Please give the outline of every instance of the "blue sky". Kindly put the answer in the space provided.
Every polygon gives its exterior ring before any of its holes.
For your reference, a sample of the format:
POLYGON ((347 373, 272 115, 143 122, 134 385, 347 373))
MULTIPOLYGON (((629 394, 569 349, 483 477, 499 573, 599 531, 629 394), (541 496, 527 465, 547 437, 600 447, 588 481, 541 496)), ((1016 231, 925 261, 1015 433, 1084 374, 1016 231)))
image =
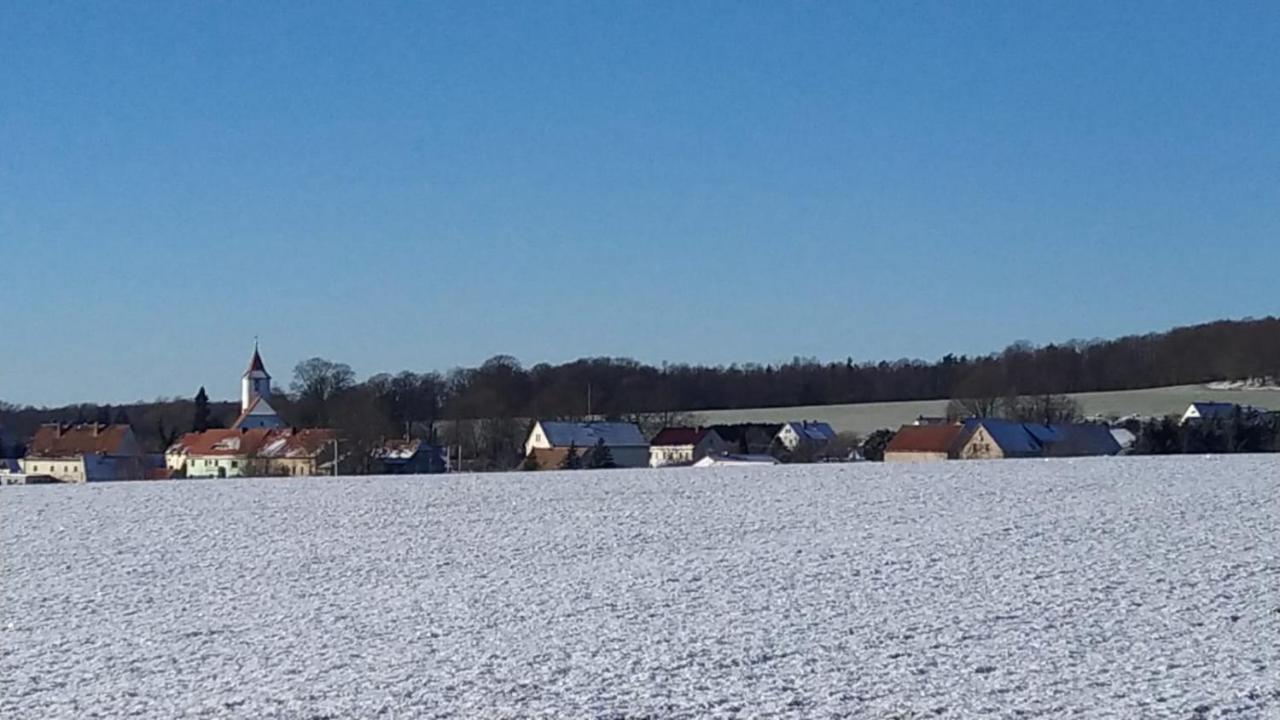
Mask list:
POLYGON ((279 385, 299 359, 317 355, 350 363, 359 373, 472 365, 501 352, 532 363, 613 354, 655 362, 783 361, 795 355, 870 360, 988 352, 1021 338, 1037 342, 1143 332, 1210 319, 1275 314, 1280 253, 1280 6, 1273 3, 511 3, 40 3, 0 4, 0 336, 0 399, 22 403, 113 402, 193 393, 201 384, 219 398, 232 398, 256 334, 279 385))

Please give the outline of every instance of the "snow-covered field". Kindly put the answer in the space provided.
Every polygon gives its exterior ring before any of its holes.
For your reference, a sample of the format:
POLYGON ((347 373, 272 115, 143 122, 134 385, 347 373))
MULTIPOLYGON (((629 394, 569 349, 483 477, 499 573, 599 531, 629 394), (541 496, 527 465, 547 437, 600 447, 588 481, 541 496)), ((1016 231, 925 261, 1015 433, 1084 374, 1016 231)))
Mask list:
POLYGON ((1231 458, 1109 459, 593 472, 414 478, 212 481, 0 488, 0 717, 432 717, 699 717, 703 716, 908 718, 1031 717, 1280 717, 1280 456, 1231 458))

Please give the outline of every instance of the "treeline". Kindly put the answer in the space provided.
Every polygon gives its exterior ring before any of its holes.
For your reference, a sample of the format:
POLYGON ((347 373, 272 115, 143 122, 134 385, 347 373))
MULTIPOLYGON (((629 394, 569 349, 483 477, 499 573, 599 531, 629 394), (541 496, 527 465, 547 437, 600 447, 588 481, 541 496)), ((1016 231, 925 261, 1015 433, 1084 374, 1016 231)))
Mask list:
POLYGON ((1167 417, 1128 425, 1136 437, 1132 450, 1134 454, 1154 455, 1171 454, 1204 454, 1280 452, 1280 415, 1269 413, 1258 413, 1239 408, 1229 417, 1195 420, 1181 424, 1173 418, 1167 417))
MULTIPOLYGON (((511 356, 495 356, 480 366, 446 372, 380 374, 359 382, 348 365, 315 358, 298 365, 288 392, 272 399, 284 419, 300 426, 330 425, 360 436, 410 433, 419 435, 443 419, 451 432, 483 436, 491 446, 504 436, 519 437, 527 418, 660 416, 678 411, 956 398, 989 399, 1128 389, 1280 375, 1280 318, 1268 317, 1205 324, 1111 340, 1075 341, 1037 346, 1021 341, 988 356, 947 355, 937 361, 825 362, 797 358, 788 363, 705 366, 678 364, 651 365, 620 358, 591 358, 558 365, 542 364, 526 367, 511 356)), ((192 429, 195 406, 191 399, 130 404, 121 408, 149 449, 161 449, 170 435, 192 429)), ((88 405, 54 409, 0 407, 0 425, 17 437, 28 437, 40 422, 93 420, 101 409, 88 405)), ((238 409, 235 403, 209 403, 209 417, 213 423, 231 423, 238 409)))

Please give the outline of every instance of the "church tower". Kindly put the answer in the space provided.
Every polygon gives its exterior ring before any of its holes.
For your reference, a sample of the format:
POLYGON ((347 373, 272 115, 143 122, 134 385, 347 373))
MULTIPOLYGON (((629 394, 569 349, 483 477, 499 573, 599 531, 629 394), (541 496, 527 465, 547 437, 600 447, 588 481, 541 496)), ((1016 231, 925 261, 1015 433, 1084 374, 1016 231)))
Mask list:
POLYGON ((241 414, 232 425, 233 429, 248 430, 261 428, 274 429, 286 427, 284 423, 270 404, 270 376, 266 370, 255 341, 254 352, 248 368, 242 377, 241 414))
POLYGON ((249 366, 242 378, 242 413, 247 412, 257 399, 269 400, 270 394, 270 376, 266 371, 255 341, 255 349, 249 366))

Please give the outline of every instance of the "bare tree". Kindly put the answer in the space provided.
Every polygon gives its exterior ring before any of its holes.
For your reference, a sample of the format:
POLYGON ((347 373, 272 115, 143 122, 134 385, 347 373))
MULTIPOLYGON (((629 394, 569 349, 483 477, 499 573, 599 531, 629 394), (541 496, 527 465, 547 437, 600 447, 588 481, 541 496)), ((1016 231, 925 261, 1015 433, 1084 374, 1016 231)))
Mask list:
POLYGON ((646 438, 651 438, 664 428, 673 427, 700 427, 705 420, 698 415, 693 413, 672 410, 668 411, 623 414, 619 419, 625 422, 631 422, 636 424, 646 438))
POLYGON ((1074 422, 1080 418, 1080 407, 1076 401, 1065 395, 1044 394, 1032 396, 1021 396, 1008 401, 1004 416, 1012 420, 1048 424, 1074 422))
POLYGON ((1006 394, 1006 383, 1002 370, 992 363, 985 363, 977 367, 959 381, 947 406, 948 419, 962 419, 972 417, 994 417, 998 415, 1002 404, 1001 397, 1006 394))
POLYGON ((303 424, 316 425, 324 425, 330 421, 330 403, 341 393, 355 385, 355 375, 350 366, 343 363, 336 363, 317 357, 298 363, 294 370, 294 378, 290 387, 297 398, 298 413, 303 424))

